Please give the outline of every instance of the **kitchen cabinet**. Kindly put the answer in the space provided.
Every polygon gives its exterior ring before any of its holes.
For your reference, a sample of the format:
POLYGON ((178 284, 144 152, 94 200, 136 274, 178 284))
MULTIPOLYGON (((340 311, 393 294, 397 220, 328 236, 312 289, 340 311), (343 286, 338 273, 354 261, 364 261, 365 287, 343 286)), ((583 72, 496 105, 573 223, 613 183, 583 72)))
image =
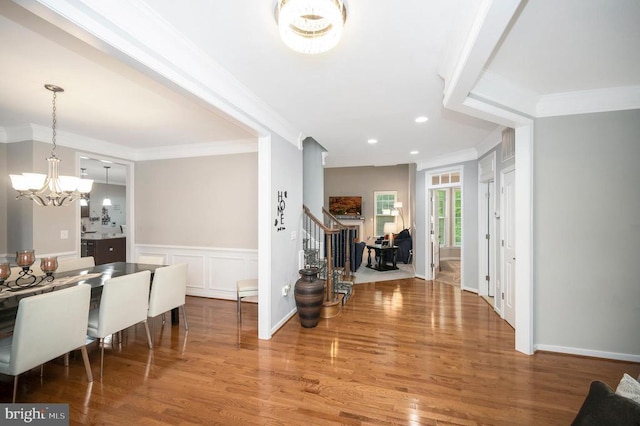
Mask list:
POLYGON ((89 238, 81 238, 82 257, 93 256, 96 264, 97 265, 114 262, 126 262, 126 237, 110 236, 105 236, 96 235, 89 238))

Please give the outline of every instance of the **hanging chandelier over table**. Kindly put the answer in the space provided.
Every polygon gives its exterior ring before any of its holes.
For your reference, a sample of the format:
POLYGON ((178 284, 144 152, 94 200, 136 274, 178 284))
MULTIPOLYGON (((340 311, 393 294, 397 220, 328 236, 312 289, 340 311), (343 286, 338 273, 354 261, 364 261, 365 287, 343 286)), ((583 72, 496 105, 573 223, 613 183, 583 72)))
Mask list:
POLYGON ((52 139, 53 145, 51 156, 47 158, 48 166, 48 171, 47 175, 35 173, 23 173, 19 175, 10 175, 13 188, 18 192, 17 199, 25 198, 30 199, 40 206, 66 206, 79 199, 85 194, 91 191, 93 180, 79 178, 75 176, 59 176, 59 166, 60 160, 56 156, 56 94, 65 90, 58 86, 50 84, 45 84, 45 88, 53 93, 53 110, 52 115, 53 121, 52 128, 53 134, 52 139))
POLYGON ((347 15, 345 0, 277 0, 275 12, 281 38, 286 45, 297 52, 308 54, 316 54, 325 52, 336 46, 340 40, 347 15))

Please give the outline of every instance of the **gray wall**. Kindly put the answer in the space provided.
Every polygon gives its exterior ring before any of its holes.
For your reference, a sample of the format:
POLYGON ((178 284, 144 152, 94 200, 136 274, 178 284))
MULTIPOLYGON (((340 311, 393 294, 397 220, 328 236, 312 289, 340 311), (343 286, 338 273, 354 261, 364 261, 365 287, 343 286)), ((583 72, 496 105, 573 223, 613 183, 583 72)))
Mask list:
POLYGON ((272 135, 271 144, 271 164, 272 170, 271 193, 271 209, 273 216, 271 232, 271 318, 270 327, 272 331, 295 311, 294 284, 298 278, 298 252, 301 248, 302 213, 303 187, 302 183, 303 169, 303 158, 302 151, 276 135, 272 135), (282 288, 287 285, 291 285, 291 290, 287 296, 282 295, 282 288), (284 211, 279 211, 278 206, 284 207, 284 211))
POLYGON ((478 244, 478 161, 463 162, 464 172, 462 187, 463 219, 463 243, 461 251, 461 255, 464 269, 463 283, 464 288, 478 291, 479 284, 477 279, 479 266, 478 244))
POLYGON ((327 151, 312 138, 308 137, 303 142, 303 202, 317 218, 322 218, 322 210, 324 199, 324 170, 322 162, 323 153, 327 151))
POLYGON ((534 271, 534 342, 548 346, 580 348, 588 350, 640 355, 640 220, 640 166, 640 110, 539 119, 535 123, 534 160, 534 271))
POLYGON ((155 244, 253 249, 258 248, 257 213, 257 153, 136 162, 135 167, 135 186, 136 244, 155 244))
MULTIPOLYGON (((374 191, 397 191, 397 200, 403 202, 403 213, 405 228, 409 228, 413 220, 411 216, 412 208, 410 195, 414 191, 410 187, 414 180, 410 176, 410 170, 414 170, 407 164, 402 165, 377 167, 370 166, 356 167, 326 168, 324 174, 324 183, 325 193, 324 202, 326 207, 330 196, 362 196, 362 212, 365 217, 365 235, 360 237, 363 242, 371 237, 375 237, 373 228, 374 206, 374 191)), ((397 223, 401 225, 401 221, 399 217, 397 223)))

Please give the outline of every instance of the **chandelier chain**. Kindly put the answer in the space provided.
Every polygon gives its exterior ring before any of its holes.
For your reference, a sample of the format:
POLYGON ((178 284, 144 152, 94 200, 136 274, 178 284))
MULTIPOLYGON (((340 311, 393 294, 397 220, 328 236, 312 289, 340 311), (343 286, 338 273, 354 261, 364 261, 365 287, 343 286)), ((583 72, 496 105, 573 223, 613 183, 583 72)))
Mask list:
POLYGON ((55 156, 55 151, 57 146, 56 143, 56 126, 57 122, 56 113, 56 102, 57 92, 53 90, 53 98, 52 102, 53 106, 52 111, 52 140, 53 144, 52 155, 55 156))

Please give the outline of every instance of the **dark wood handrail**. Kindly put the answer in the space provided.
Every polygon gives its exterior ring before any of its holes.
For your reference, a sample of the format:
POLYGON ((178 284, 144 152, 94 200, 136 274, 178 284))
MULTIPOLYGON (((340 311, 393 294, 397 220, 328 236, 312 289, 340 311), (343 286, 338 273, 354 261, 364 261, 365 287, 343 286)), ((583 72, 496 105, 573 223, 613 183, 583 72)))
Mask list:
MULTIPOLYGON (((308 256, 312 259, 320 259, 320 257, 311 257, 312 256, 319 256, 323 259, 326 279, 325 296, 321 316, 328 318, 335 316, 340 312, 340 305, 351 295, 352 291, 345 281, 351 281, 351 264, 350 257, 352 240, 354 236, 351 231, 355 230, 357 236, 357 227, 343 224, 323 208, 323 220, 317 219, 307 206, 303 205, 304 218, 303 223, 305 234, 304 245, 306 262, 308 256), (343 268, 336 269, 334 262, 338 259, 344 259, 343 268), (337 292, 341 293, 343 298, 338 297, 337 292)), ((310 260, 312 264, 317 260, 310 260)))
POLYGON ((337 234, 339 233, 341 229, 340 228, 336 228, 328 227, 321 221, 312 214, 308 207, 303 205, 303 209, 305 214, 321 229, 326 233, 329 234, 337 234))

